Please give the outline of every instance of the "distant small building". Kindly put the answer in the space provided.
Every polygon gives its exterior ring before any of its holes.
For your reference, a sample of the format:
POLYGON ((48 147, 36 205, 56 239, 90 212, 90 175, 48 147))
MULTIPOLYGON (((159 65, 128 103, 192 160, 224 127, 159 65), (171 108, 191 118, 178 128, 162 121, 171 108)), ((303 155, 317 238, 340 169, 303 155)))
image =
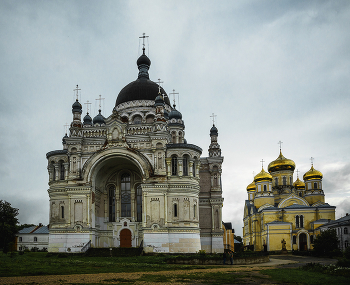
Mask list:
POLYGON ((234 252, 234 242, 235 244, 234 235, 234 230, 231 223, 226 223, 222 222, 222 228, 224 232, 223 235, 224 250, 230 250, 234 252))
POLYGON ((331 229, 335 229, 336 231, 339 242, 339 249, 343 251, 344 250, 349 246, 350 238, 350 214, 349 216, 347 212, 346 216, 343 217, 336 220, 331 221, 325 224, 324 224, 317 228, 318 232, 319 233, 326 230, 331 229))
POLYGON ((23 229, 18 232, 16 236, 17 238, 17 249, 18 251, 29 250, 46 250, 48 249, 49 239, 49 233, 48 226, 44 226, 40 224, 38 225, 40 226, 34 226, 26 228, 23 229))

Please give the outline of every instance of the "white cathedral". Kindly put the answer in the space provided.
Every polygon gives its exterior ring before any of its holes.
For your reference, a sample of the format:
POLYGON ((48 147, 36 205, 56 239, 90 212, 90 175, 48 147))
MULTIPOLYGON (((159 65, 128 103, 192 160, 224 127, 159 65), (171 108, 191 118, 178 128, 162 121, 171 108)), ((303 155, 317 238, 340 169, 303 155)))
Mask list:
POLYGON ((111 115, 105 117, 100 112, 92 119, 88 112, 81 122, 82 106, 77 99, 72 106, 73 120, 69 129, 69 135, 63 138, 63 149, 51 151, 46 154, 48 160, 50 209, 49 252, 79 252, 87 243, 93 247, 143 247, 145 252, 195 253, 202 249, 208 252, 223 252, 222 208, 223 204, 221 181, 222 161, 221 150, 217 141, 218 131, 214 124, 210 131, 211 143, 209 147, 209 157, 200 157, 203 151, 200 147, 186 142, 182 114, 172 106, 166 93, 162 87, 149 79, 149 70, 151 63, 143 47, 143 54, 136 60, 139 71, 137 79, 127 85, 120 91, 111 115))

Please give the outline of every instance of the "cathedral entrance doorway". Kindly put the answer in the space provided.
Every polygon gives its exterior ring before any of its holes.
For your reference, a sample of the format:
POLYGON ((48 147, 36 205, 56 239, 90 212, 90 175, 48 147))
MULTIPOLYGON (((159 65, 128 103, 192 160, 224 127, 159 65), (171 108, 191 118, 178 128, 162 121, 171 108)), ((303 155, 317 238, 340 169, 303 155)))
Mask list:
POLYGON ((301 233, 299 236, 299 250, 302 251, 306 251, 307 249, 307 238, 305 233, 301 233))
POLYGON ((131 236, 131 231, 127 229, 122 229, 120 233, 120 247, 129 248, 132 246, 131 240, 132 234, 131 236))

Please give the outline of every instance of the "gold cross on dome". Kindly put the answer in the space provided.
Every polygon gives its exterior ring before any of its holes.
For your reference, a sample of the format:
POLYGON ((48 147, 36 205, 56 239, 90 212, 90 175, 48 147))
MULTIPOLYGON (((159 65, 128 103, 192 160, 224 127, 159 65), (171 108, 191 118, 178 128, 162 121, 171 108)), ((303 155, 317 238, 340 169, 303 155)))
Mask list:
POLYGON ((87 107, 87 113, 89 113, 89 105, 93 104, 89 102, 89 101, 88 99, 86 103, 84 103, 87 107))
POLYGON ((260 162, 262 163, 262 169, 263 167, 263 163, 266 162, 262 159, 260 162))
POLYGON ((312 157, 310 159, 311 161, 312 167, 313 165, 314 158, 312 157))
POLYGON ((281 141, 278 142, 278 143, 280 146, 280 152, 281 150, 281 146, 283 142, 281 141))
POLYGON ((145 54, 145 38, 148 38, 150 36, 146 36, 144 32, 143 35, 140 37, 138 37, 143 39, 143 46, 142 51, 143 49, 143 54, 145 54))
POLYGON ((213 123, 214 126, 215 124, 215 117, 217 117, 217 115, 213 115, 215 114, 213 112, 212 115, 209 117, 212 117, 213 123))
POLYGON ((76 89, 72 90, 75 92, 76 92, 76 99, 78 102, 79 97, 78 99, 78 91, 82 90, 78 88, 78 85, 76 85, 76 89))
POLYGON ((162 82, 160 78, 159 77, 157 84, 158 82, 159 87, 158 85, 158 93, 160 94, 161 93, 160 89, 161 87, 161 83, 163 83, 165 82, 162 82))
POLYGON ((106 98, 102 98, 102 94, 101 96, 100 94, 98 99, 94 99, 99 101, 99 109, 101 109, 101 101, 105 99, 106 98))
MULTIPOLYGON (((179 95, 179 93, 176 93, 174 88, 172 93, 169 93, 169 95, 174 95, 173 102, 174 100, 174 109, 176 105, 175 104, 175 95, 179 95)), ((179 100, 178 99, 178 101, 179 101, 179 100)))

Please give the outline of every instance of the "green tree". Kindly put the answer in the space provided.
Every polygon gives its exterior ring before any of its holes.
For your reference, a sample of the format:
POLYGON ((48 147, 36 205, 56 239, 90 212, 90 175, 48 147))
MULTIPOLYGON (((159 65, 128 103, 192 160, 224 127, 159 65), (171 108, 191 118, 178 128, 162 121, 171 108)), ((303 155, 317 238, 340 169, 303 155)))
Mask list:
POLYGON ((6 201, 0 200, 0 249, 1 249, 6 253, 9 249, 9 245, 14 241, 16 233, 17 233, 17 227, 18 219, 16 218, 18 214, 18 209, 11 207, 11 204, 6 201))
POLYGON ((338 250, 339 252, 338 245, 338 240, 335 229, 330 229, 323 231, 315 238, 314 243, 314 251, 315 251, 317 255, 328 256, 334 255, 338 250))

